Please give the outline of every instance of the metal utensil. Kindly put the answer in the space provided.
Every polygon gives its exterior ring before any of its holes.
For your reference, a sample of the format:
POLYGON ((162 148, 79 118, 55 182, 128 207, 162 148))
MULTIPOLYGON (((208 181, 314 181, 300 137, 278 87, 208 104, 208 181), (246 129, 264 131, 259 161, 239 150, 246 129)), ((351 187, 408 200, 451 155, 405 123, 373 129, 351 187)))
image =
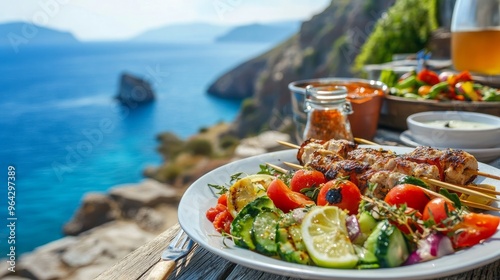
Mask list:
POLYGON ((191 249, 194 243, 185 233, 182 229, 181 229, 175 238, 171 242, 164 250, 161 256, 161 260, 154 266, 147 278, 149 280, 162 280, 167 278, 171 274, 175 267, 175 262, 181 258, 187 255, 191 249))

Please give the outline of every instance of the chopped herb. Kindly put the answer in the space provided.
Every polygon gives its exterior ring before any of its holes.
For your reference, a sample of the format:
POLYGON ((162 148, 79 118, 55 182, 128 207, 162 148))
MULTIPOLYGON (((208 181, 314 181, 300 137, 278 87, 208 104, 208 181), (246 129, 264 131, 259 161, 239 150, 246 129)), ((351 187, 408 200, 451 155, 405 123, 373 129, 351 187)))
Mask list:
POLYGON ((309 188, 304 188, 300 190, 300 192, 308 197, 314 201, 317 201, 318 193, 319 195, 320 188, 314 185, 309 188))
POLYGON ((216 192, 216 194, 221 195, 227 192, 230 186, 235 182, 240 179, 241 179, 241 174, 242 176, 243 172, 238 172, 240 173, 236 173, 230 176, 230 180, 229 184, 225 185, 209 184, 211 183, 207 184, 207 185, 212 188, 218 190, 218 192, 216 192))
POLYGON ((228 190, 228 188, 227 187, 223 185, 209 184, 208 185, 208 186, 214 189, 218 190, 217 194, 221 195, 227 192, 228 190))
POLYGON ((362 198, 365 203, 362 203, 360 209, 371 212, 379 217, 383 217, 400 226, 405 227, 408 231, 406 235, 408 239, 415 243, 419 240, 425 238, 433 232, 440 232, 445 233, 449 231, 462 221, 461 215, 463 211, 460 209, 453 210, 445 209, 448 217, 442 221, 440 225, 436 225, 433 219, 426 221, 424 221, 419 217, 420 215, 417 210, 411 210, 407 208, 406 203, 400 206, 390 205, 384 201, 374 198, 363 196, 362 198))
POLYGON ((288 171, 285 173, 274 168, 266 164, 261 164, 260 166, 259 164, 260 170, 257 174, 264 174, 274 176, 280 179, 288 186, 293 175, 293 171, 288 171))
POLYGON ((258 174, 275 175, 275 174, 277 171, 273 168, 269 166, 266 164, 261 164, 259 165, 260 171, 256 173, 258 174))
POLYGON ((232 175, 231 174, 230 180, 230 184, 232 184, 243 177, 240 176, 244 173, 242 172, 238 172, 240 173, 236 173, 232 175))
POLYGON ((454 205, 457 209, 461 209, 462 207, 462 205, 458 195, 455 193, 450 193, 447 189, 441 188, 439 191, 440 195, 441 194, 452 201, 454 205))

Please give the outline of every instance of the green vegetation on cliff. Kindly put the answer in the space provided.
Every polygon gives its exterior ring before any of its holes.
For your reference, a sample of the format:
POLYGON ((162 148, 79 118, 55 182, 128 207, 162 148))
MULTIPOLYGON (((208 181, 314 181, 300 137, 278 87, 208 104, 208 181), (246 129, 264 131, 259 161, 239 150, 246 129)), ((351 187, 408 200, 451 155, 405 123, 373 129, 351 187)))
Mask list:
POLYGON ((395 4, 388 10, 386 14, 379 19, 375 25, 374 30, 364 44, 360 53, 355 59, 354 70, 361 71, 364 65, 388 62, 392 60, 392 55, 398 53, 413 53, 417 52, 425 47, 433 31, 438 28, 437 11, 437 0, 397 0, 395 4))

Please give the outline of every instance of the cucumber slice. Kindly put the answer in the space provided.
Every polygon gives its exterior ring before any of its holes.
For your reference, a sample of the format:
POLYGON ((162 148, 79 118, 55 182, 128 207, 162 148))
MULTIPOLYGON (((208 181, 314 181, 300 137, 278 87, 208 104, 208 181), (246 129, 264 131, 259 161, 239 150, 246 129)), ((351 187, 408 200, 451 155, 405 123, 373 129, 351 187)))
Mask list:
POLYGON ((378 264, 378 260, 377 258, 374 254, 363 247, 358 245, 354 245, 354 249, 359 258, 359 262, 358 263, 357 268, 361 269, 365 269, 378 268, 381 266, 378 264))
POLYGON ((280 213, 275 209, 263 208, 259 214, 255 218, 253 223, 252 232, 252 239, 256 247, 256 251, 265 255, 273 256, 277 254, 276 229, 278 222, 280 218, 280 213))
POLYGON ((243 248, 247 248, 251 250, 255 250, 256 248, 255 244, 252 238, 252 230, 254 221, 256 216, 261 212, 263 208, 274 208, 273 202, 266 196, 262 196, 257 198, 253 201, 244 206, 242 210, 238 214, 233 221, 231 225, 231 235, 235 236, 234 241, 235 245, 243 248))
POLYGON ((405 262, 409 255, 409 252, 406 241, 404 236, 398 228, 391 224, 390 224, 388 220, 383 220, 377 224, 375 229, 365 242, 364 247, 369 251, 375 255, 379 263, 380 267, 394 267, 399 266, 405 262))
POLYGON ((359 216, 358 221, 360 228, 360 233, 353 242, 354 243, 360 245, 362 245, 373 231, 377 225, 378 223, 375 219, 369 212, 365 211, 362 211, 359 216))
POLYGON ((276 235, 277 241, 277 249, 279 257, 283 260, 289 262, 311 265, 313 263, 308 254, 305 246, 302 240, 301 228, 299 224, 295 224, 285 227, 278 227, 276 235))
POLYGON ((252 230, 254 219, 254 217, 261 211, 256 208, 250 208, 252 209, 247 209, 246 214, 239 213, 237 217, 233 221, 231 225, 231 234, 236 238, 233 238, 235 245, 240 247, 245 248, 252 250, 255 250, 255 245, 252 238, 252 230))

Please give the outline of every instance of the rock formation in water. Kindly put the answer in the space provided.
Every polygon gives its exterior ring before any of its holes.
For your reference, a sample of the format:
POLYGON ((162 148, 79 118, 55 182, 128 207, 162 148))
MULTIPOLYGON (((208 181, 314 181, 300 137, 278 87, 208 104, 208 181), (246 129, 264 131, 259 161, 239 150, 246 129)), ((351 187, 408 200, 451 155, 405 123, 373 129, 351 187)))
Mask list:
POLYGON ((145 80, 127 73, 122 73, 120 80, 119 90, 116 97, 121 103, 129 107, 133 108, 141 104, 150 102, 155 99, 155 95, 150 83, 145 80))

